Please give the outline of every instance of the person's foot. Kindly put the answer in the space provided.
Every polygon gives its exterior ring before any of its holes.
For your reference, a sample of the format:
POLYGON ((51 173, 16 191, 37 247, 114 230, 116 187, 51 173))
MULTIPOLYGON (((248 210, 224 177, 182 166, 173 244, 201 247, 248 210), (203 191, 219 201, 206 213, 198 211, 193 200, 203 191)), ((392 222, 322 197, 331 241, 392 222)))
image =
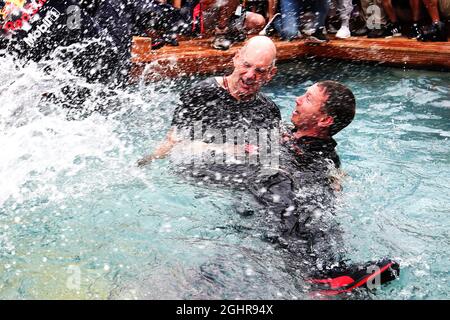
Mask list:
POLYGON ((416 23, 414 23, 411 27, 410 33, 408 34, 408 38, 414 39, 418 39, 421 35, 422 33, 420 28, 418 24, 416 23))
POLYGON ((316 31, 308 37, 308 42, 319 43, 323 43, 329 41, 325 34, 324 33, 324 29, 322 28, 318 28, 320 29, 316 29, 316 31))
POLYGON ((212 47, 215 49, 220 50, 227 50, 231 47, 232 43, 232 41, 228 39, 227 39, 226 35, 216 35, 212 43, 212 47))
POLYGON ((154 50, 160 49, 162 47, 166 44, 165 40, 162 38, 152 38, 151 45, 151 49, 154 50))
POLYGON ((387 29, 386 26, 381 26, 381 28, 377 29, 370 29, 367 34, 367 37, 370 38, 382 38, 388 35, 387 29))
POLYGON ((363 36, 368 34, 368 29, 365 27, 361 27, 363 28, 360 28, 354 31, 352 31, 352 34, 355 36, 363 36))
POLYGON ((179 42, 178 42, 176 34, 169 34, 165 36, 164 35, 164 40, 167 45, 175 46, 179 46, 179 42))
POLYGON ((448 41, 448 36, 447 31, 443 22, 435 22, 427 29, 423 30, 422 34, 418 37, 419 42, 420 41, 442 42, 444 42, 448 41))
POLYGON ((401 26, 397 23, 391 23, 393 24, 388 24, 386 30, 387 34, 386 37, 398 37, 402 36, 401 30, 401 26))
POLYGON ((259 35, 264 36, 272 36, 276 31, 275 27, 275 23, 274 23, 277 19, 281 18, 281 14, 280 13, 276 13, 269 21, 263 29, 259 33, 259 35))
POLYGON ((330 23, 327 27, 327 34, 335 34, 339 31, 331 24, 330 23))
POLYGON ((336 38, 343 39, 345 39, 351 37, 351 33, 348 27, 346 26, 341 26, 341 27, 336 34, 336 38))

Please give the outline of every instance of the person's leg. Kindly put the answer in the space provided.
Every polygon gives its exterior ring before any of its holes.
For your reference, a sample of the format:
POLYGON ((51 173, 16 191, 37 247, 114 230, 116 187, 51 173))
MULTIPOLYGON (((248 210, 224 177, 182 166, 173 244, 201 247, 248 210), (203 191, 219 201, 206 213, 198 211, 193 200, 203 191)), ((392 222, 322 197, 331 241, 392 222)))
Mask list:
POLYGON ((280 0, 280 7, 281 19, 277 19, 274 23, 275 28, 284 40, 291 40, 299 36, 299 24, 300 16, 303 10, 303 0, 280 0))
POLYGON ((316 18, 316 29, 321 29, 323 30, 325 26, 325 22, 328 15, 329 7, 330 5, 329 0, 315 0, 313 8, 314 7, 316 18))
POLYGON ((439 6, 441 17, 441 18, 445 20, 446 19, 450 20, 450 0, 439 0, 439 6))
POLYGON ((422 33, 418 39, 422 41, 448 41, 448 34, 444 23, 440 21, 440 17, 438 7, 438 0, 423 0, 429 14, 433 22, 430 28, 422 33))
POLYGON ((420 0, 410 0, 409 2, 411 9, 412 13, 412 17, 413 23, 417 23, 420 19, 420 0))
POLYGON ((382 2, 383 0, 362 0, 360 1, 361 5, 361 9, 363 18, 367 22, 373 14, 377 15, 376 19, 379 24, 383 26, 387 24, 386 14, 383 7, 382 2), (376 10, 371 10, 374 9, 376 10))
POLYGON ((328 41, 327 37, 324 35, 325 23, 328 14, 329 8, 329 0, 316 0, 312 2, 315 15, 315 31, 309 38, 310 41, 316 42, 320 43, 328 41))
MULTIPOLYGON (((217 18, 217 25, 214 31, 215 37, 212 43, 212 47, 219 50, 228 50, 233 43, 245 40, 245 21, 246 19, 243 12, 239 17, 236 13, 240 4, 240 0, 226 0, 215 3, 219 6, 217 18)), ((260 23, 260 22, 253 18, 251 18, 251 24, 260 23)))
POLYGON ((230 23, 231 19, 236 11, 237 7, 239 6, 240 2, 239 0, 222 0, 219 5, 219 1, 215 3, 220 6, 219 7, 219 11, 217 27, 220 30, 226 29, 230 23))
POLYGON ((382 4, 383 0, 361 0, 361 9, 363 18, 366 22, 366 26, 368 30, 367 34, 368 38, 377 38, 385 36, 387 21, 387 16, 382 4))
POLYGON ((386 13, 389 19, 392 23, 397 23, 398 19, 392 4, 392 0, 383 0, 382 2, 384 10, 386 13))
POLYGON ((409 0, 409 4, 411 8, 413 24, 412 24, 410 32, 408 36, 410 38, 416 38, 416 39, 421 36, 421 31, 419 26, 420 14, 420 0, 409 0))
POLYGON ((346 26, 348 29, 349 25, 350 17, 353 10, 353 5, 352 0, 339 0, 338 5, 339 16, 341 20, 341 26, 346 26))
POLYGON ((349 27, 349 23, 351 14, 353 10, 353 5, 352 0, 339 0, 338 5, 338 9, 341 22, 341 26, 336 35, 337 38, 341 38, 342 39, 350 37, 351 35, 349 27))
POLYGON ((395 9, 392 4, 392 0, 383 0, 383 6, 388 16, 391 23, 388 24, 386 28, 386 32, 384 36, 391 37, 389 36, 396 37, 400 36, 402 35, 401 31, 401 27, 398 21, 398 17, 396 13, 395 9))
POLYGON ((440 17, 438 7, 438 0, 422 0, 426 7, 427 11, 431 18, 433 23, 439 23, 440 21, 440 17))

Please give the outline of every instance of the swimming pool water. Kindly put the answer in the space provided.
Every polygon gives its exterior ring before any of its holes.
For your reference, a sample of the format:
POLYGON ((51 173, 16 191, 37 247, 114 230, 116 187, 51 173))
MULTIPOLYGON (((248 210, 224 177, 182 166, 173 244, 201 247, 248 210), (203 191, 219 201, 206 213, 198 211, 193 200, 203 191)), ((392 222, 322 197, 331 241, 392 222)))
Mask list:
MULTIPOLYGON (((242 217, 235 212, 236 202, 247 202, 224 190, 187 184, 171 172, 166 159, 144 169, 135 167, 136 159, 150 151, 165 134, 178 98, 179 87, 187 81, 147 85, 140 83, 126 90, 117 90, 115 96, 87 101, 85 107, 92 108, 98 104, 119 107, 117 112, 109 116, 94 114, 82 120, 68 121, 60 106, 40 103, 41 92, 57 91, 69 82, 101 91, 105 88, 88 84, 57 69, 48 75, 34 65, 17 71, 8 58, 0 58, 2 64, 0 94, 0 298, 29 299, 179 299, 243 298, 250 299, 300 299, 309 297, 299 288, 297 276, 285 271, 282 253, 261 240, 251 227, 257 224, 256 217, 242 217)), ((309 59, 280 66, 279 75, 263 90, 280 106, 284 121, 289 121, 295 98, 316 81, 325 79, 340 80, 353 90, 357 99, 357 115, 355 121, 336 138, 346 176, 340 207, 336 217, 345 231, 345 243, 352 261, 363 261, 389 256, 400 261, 402 268, 400 279, 365 296, 374 299, 443 299, 449 297, 449 268, 450 182, 450 78, 448 73, 400 69, 309 59)))

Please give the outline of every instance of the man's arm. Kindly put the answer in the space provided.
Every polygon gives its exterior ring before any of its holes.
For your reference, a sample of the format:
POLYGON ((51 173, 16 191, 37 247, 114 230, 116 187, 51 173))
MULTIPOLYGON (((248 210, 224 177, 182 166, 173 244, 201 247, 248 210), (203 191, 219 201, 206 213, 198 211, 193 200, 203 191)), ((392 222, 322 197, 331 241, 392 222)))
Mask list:
POLYGON ((176 129, 172 127, 169 131, 165 139, 161 142, 153 153, 147 156, 146 156, 137 162, 137 165, 140 167, 144 166, 152 162, 157 159, 162 159, 166 157, 171 151, 176 144, 180 141, 176 136, 176 132, 175 134, 176 129))

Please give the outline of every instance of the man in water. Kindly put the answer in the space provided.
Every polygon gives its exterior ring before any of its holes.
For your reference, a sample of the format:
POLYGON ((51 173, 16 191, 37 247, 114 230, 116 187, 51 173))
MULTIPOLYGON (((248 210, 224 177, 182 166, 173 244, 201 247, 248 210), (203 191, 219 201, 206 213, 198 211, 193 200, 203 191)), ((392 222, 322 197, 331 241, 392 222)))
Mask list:
POLYGON ((334 218, 336 193, 341 189, 335 179, 339 176, 340 160, 335 148, 337 144, 333 136, 349 125, 355 116, 355 99, 351 90, 338 82, 330 81, 322 81, 311 86, 304 95, 296 98, 296 105, 291 117, 293 129, 283 134, 281 149, 280 167, 276 170, 261 169, 259 173, 255 174, 247 187, 264 209, 265 215, 263 220, 266 239, 282 247, 301 259, 288 259, 290 268, 303 271, 304 278, 310 278, 311 283, 322 287, 319 293, 323 295, 333 295, 349 292, 360 287, 368 287, 375 282, 379 284, 395 279, 399 271, 399 264, 389 259, 359 264, 348 265, 342 262, 345 252, 342 247, 341 231, 334 218))
POLYGON ((201 142, 208 144, 222 144, 227 140, 229 145, 234 145, 235 131, 231 138, 227 138, 227 131, 239 130, 242 135, 257 134, 265 130, 274 134, 278 133, 281 116, 278 107, 268 98, 260 92, 261 87, 270 81, 276 73, 275 61, 276 57, 276 48, 271 39, 263 36, 257 36, 247 41, 243 48, 239 50, 233 59, 234 69, 230 75, 222 77, 216 77, 207 79, 182 92, 180 98, 181 104, 175 111, 170 129, 165 140, 156 149, 153 153, 138 162, 139 167, 158 159, 166 157, 176 145, 185 140, 192 140, 196 131, 201 137, 201 142), (183 132, 189 131, 188 136, 183 137, 183 132))

